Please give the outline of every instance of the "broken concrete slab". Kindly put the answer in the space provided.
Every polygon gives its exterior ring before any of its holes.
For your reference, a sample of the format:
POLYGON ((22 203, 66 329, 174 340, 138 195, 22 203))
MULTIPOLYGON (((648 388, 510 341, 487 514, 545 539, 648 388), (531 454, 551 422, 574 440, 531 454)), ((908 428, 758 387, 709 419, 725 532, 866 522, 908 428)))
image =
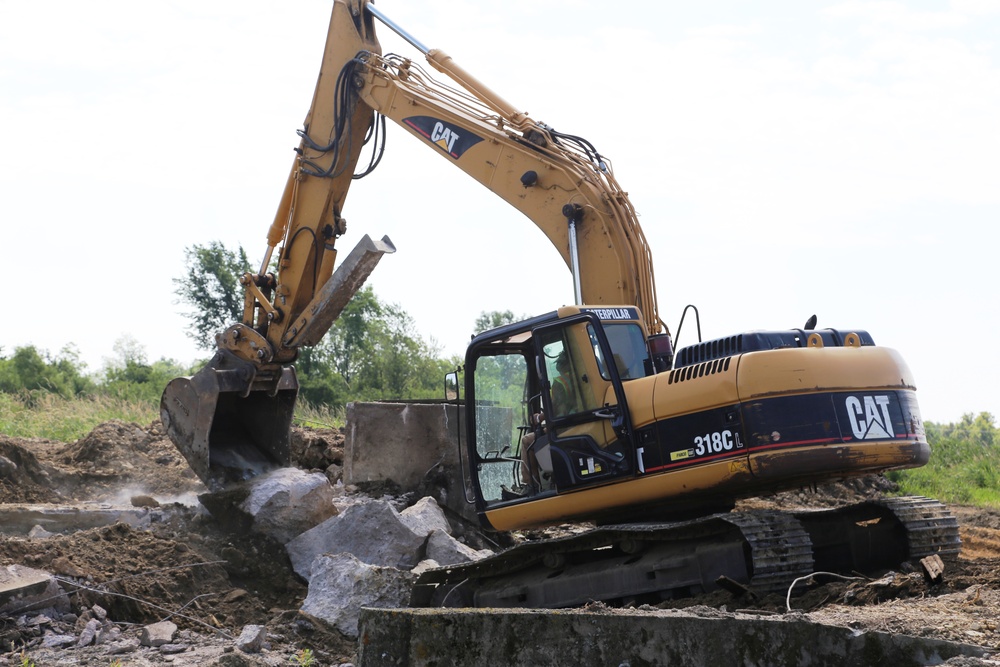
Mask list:
POLYGON ((372 500, 348 506, 340 515, 332 517, 288 542, 285 546, 295 572, 307 581, 311 581, 311 568, 314 560, 323 553, 349 553, 368 564, 410 569, 421 560, 425 537, 414 532, 408 527, 394 507, 384 500, 372 500))
POLYGON ((493 551, 485 550, 476 550, 462 543, 443 531, 435 530, 429 536, 426 546, 426 558, 434 560, 443 566, 453 565, 482 559, 494 555, 493 551))
POLYGON ((451 529, 448 521, 441 507, 433 497, 425 496, 409 507, 400 512, 401 520, 418 535, 427 536, 436 530, 450 534, 451 529))
POLYGON ((367 564, 348 554, 323 554, 315 560, 307 595, 301 607, 301 611, 331 624, 344 634, 353 637, 358 637, 358 618, 362 607, 393 608, 408 604, 410 589, 415 578, 414 574, 391 567, 383 567, 367 564))
POLYGON ((49 608, 66 611, 70 608, 69 600, 65 593, 50 573, 18 564, 0 567, 0 615, 16 615, 24 612, 49 608))
POLYGON ((792 665, 876 667, 940 664, 956 656, 982 657, 989 651, 984 647, 882 632, 865 632, 850 628, 816 623, 801 614, 765 617, 725 612, 707 606, 673 610, 610 610, 438 609, 363 609, 359 616, 358 667, 404 664, 414 667, 459 663, 466 667, 494 667, 502 653, 504 664, 565 666, 598 665, 792 665))
POLYGON ((148 528, 152 523, 163 521, 171 514, 168 509, 139 508, 131 506, 122 506, 106 503, 83 503, 75 505, 0 504, 0 532, 7 535, 27 535, 40 536, 83 530, 110 525, 121 522, 137 528, 148 528))

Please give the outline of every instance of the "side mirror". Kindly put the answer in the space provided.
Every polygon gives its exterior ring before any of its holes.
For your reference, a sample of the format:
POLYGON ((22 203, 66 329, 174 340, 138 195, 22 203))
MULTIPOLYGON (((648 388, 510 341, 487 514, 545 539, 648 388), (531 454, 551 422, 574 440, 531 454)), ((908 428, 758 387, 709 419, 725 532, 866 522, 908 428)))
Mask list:
POLYGON ((450 372, 445 377, 445 401, 447 402, 458 401, 460 397, 458 373, 456 372, 450 372))

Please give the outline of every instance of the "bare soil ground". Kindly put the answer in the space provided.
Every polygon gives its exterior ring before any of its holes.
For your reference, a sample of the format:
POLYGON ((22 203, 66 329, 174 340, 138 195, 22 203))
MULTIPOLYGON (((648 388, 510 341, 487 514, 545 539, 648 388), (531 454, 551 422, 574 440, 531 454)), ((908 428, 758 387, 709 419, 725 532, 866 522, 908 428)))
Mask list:
MULTIPOLYGON (((142 626, 168 617, 180 627, 186 648, 174 656, 149 649, 121 656, 121 664, 226 665, 290 664, 297 651, 311 648, 320 666, 351 662, 357 653, 354 641, 298 611, 307 589, 293 572, 283 548, 265 537, 244 531, 233 532, 200 508, 195 499, 206 490, 156 423, 146 427, 110 421, 75 443, 0 437, 0 505, 21 504, 66 505, 117 504, 148 508, 160 518, 146 529, 120 524, 42 537, 0 534, 0 567, 17 563, 56 574, 68 592, 80 627, 93 615, 95 605, 127 633, 137 634, 142 626), (233 639, 248 623, 268 626, 270 649, 252 656, 232 650, 233 639)), ((790 597, 775 595, 760 599, 720 592, 676 602, 672 606, 707 606, 765 614, 804 613, 814 620, 859 628, 944 639, 1000 650, 1000 511, 954 506, 961 525, 963 554, 947 564, 942 582, 932 584, 919 572, 892 572, 880 579, 838 580, 819 576, 796 587, 790 597)), ((101 647, 42 649, 42 636, 61 629, 29 615, 0 617, 0 664, 21 664, 23 649, 39 665, 110 665, 116 658, 101 647)), ((877 479, 821 487, 818 492, 790 493, 746 502, 743 506, 793 508, 837 505, 872 498, 891 489, 877 479)), ((335 430, 294 430, 293 454, 302 467, 323 470, 336 482, 343 459, 343 435, 335 430)))
MULTIPOLYGON (((124 523, 38 538, 0 534, 0 567, 17 563, 58 575, 83 623, 92 615, 84 612, 96 604, 107 612, 107 618, 137 633, 142 626, 168 617, 184 632, 189 652, 167 658, 175 665, 214 665, 218 653, 226 664, 286 664, 301 649, 310 648, 322 666, 352 661, 355 641, 297 612, 306 593, 306 585, 294 574, 283 547, 262 535, 222 525, 197 504, 197 495, 207 491, 156 422, 145 429, 134 424, 108 421, 74 444, 35 439, 15 439, 0 435, 0 456, 15 465, 0 465, 0 503, 97 507, 109 505, 147 507, 159 518, 142 530, 124 523), (271 643, 270 660, 230 655, 233 639, 248 624, 267 625, 271 643)), ((0 654, 20 666, 22 649, 39 665, 74 664, 110 665, 113 658, 100 648, 42 650, 36 646, 47 627, 38 624, 29 631, 14 618, 0 618, 0 654)), ((336 473, 343 457, 343 434, 334 430, 296 430, 292 441, 297 461, 336 473)), ((122 665, 147 664, 149 658, 132 655, 121 657, 122 665)))

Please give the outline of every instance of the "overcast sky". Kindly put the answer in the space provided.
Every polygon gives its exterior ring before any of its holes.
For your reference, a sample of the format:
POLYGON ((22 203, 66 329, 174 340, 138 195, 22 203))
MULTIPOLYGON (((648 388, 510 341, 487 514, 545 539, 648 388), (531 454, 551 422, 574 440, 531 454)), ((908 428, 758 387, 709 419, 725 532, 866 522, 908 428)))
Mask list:
MULTIPOLYGON (((924 419, 945 423, 984 410, 1000 416, 997 276, 1000 202, 1000 0, 940 2, 714 2, 557 0, 490 3, 379 0, 378 8, 430 47, 441 48, 509 101, 558 130, 584 136, 612 161, 616 176, 633 201, 653 252, 661 315, 674 332, 685 304, 698 306, 704 339, 750 330, 801 327, 814 312, 821 327, 868 329, 877 343, 898 348, 915 374, 924 419)), ((331 7, 329 0, 0 2, 0 198, 7 286, 0 346, 5 354, 26 343, 55 354, 72 342, 93 371, 101 367, 117 340, 128 335, 144 345, 149 359, 172 358, 185 363, 204 356, 184 334, 186 323, 173 291, 186 247, 218 240, 260 260, 315 82, 331 7)), ((375 174, 353 185, 344 213, 350 227, 340 246, 348 251, 363 233, 391 237, 399 252, 384 258, 370 281, 379 296, 408 310, 422 335, 448 354, 461 354, 479 312, 497 309, 535 315, 573 301, 569 272, 533 224, 397 127, 390 126, 386 158, 375 174)), ((420 57, 385 28, 379 32, 384 51, 420 57)), ((696 330, 688 319, 678 343, 695 343, 696 330)))

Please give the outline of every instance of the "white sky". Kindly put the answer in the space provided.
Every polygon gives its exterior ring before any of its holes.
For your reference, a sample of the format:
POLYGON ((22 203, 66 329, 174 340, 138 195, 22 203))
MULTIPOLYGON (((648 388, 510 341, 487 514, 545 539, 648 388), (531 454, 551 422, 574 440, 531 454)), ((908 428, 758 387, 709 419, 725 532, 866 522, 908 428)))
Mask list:
MULTIPOLYGON (((705 339, 751 330, 799 327, 815 312, 821 327, 861 328, 902 353, 916 376, 924 419, 955 422, 965 412, 1000 414, 997 280, 1000 204, 1000 0, 937 2, 691 2, 643 0, 617 5, 591 0, 509 0, 503 4, 379 0, 379 8, 428 46, 443 49, 509 101, 559 130, 586 137, 608 158, 637 209, 654 255, 661 315, 674 332, 685 304, 698 306, 705 339)), ((54 354, 71 342, 95 371, 123 335, 140 341, 151 360, 166 357, 187 363, 203 356, 188 339, 171 279, 182 272, 184 247, 218 240, 259 262, 315 82, 330 10, 330 0, 0 2, 0 215, 8 288, 0 344, 4 353, 29 343, 54 354)), ((569 276, 554 251, 531 223, 394 125, 390 127, 386 158, 375 174, 354 184, 345 211, 350 227, 340 246, 348 251, 362 234, 389 235, 399 252, 384 258, 370 281, 381 299, 404 306, 422 334, 451 354, 461 354, 479 312, 498 309, 536 315, 573 300, 569 276)), ((379 33, 385 51, 420 57, 386 29, 379 33)), ((679 336, 681 345, 695 342, 690 318, 679 336)))

